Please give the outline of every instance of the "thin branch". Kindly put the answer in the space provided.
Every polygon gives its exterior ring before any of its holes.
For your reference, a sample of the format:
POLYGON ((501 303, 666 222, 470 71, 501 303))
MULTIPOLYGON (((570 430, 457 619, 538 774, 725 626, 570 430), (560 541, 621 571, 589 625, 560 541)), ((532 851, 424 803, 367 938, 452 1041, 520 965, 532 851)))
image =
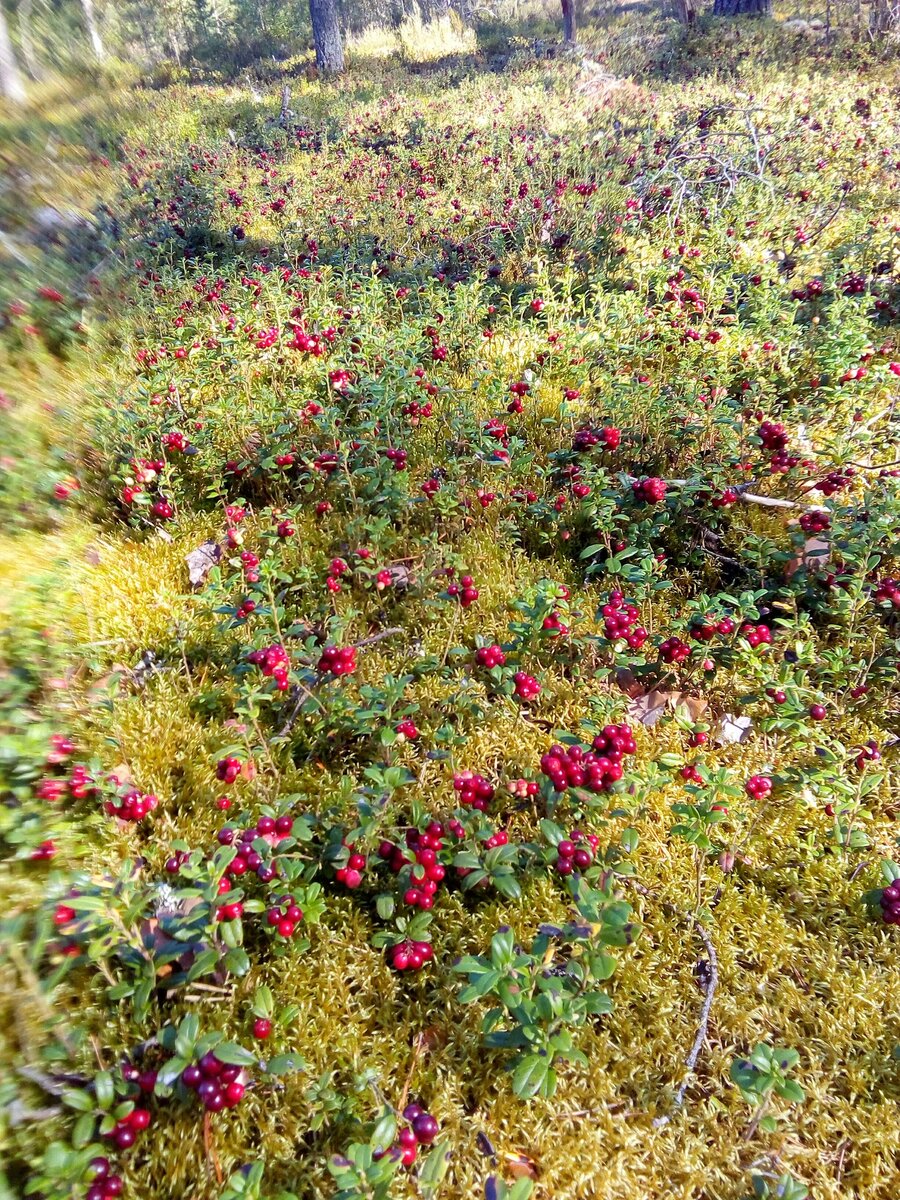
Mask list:
POLYGON ((353 644, 356 649, 360 649, 373 644, 405 631, 400 627, 392 627, 365 638, 353 644))
POLYGON ((710 972, 696 1035, 685 1064, 687 1073, 675 1096, 671 1112, 653 1121, 654 1127, 660 1127, 671 1121, 673 1113, 682 1107, 690 1080, 695 1070, 702 1048, 707 1036, 709 1020, 714 998, 718 985, 718 961, 716 951, 709 935, 697 917, 692 914, 686 914, 703 942, 707 952, 710 972))

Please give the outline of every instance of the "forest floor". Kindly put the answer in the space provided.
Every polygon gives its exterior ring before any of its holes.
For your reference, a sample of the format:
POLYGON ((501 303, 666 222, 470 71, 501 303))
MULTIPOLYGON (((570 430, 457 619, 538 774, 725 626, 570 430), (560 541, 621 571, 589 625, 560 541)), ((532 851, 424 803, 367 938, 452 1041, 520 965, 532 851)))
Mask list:
POLYGON ((895 60, 875 47, 766 23, 704 21, 689 35, 658 15, 630 10, 585 34, 586 54, 561 53, 546 30, 489 30, 380 57, 377 39, 360 44, 342 81, 307 80, 298 61, 241 74, 49 82, 25 113, 0 112, 0 448, 0 851, 1 1196, 104 1197, 183 1197, 603 1197, 886 1199, 898 1182, 897 850, 900 369, 900 141, 895 60), (291 85, 289 120, 278 122, 282 84, 291 85))

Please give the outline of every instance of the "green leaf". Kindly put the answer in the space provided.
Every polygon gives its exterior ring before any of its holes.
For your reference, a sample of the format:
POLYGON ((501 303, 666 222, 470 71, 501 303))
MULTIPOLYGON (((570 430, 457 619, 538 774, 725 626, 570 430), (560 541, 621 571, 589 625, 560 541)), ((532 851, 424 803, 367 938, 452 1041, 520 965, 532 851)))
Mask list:
POLYGON ((451 1151, 448 1139, 443 1139, 434 1144, 426 1159, 419 1168, 417 1173, 419 1184, 426 1196, 432 1196, 445 1177, 450 1164, 451 1151))
POLYGON ((236 1043, 230 1042, 223 1042, 216 1047, 215 1052, 216 1058, 223 1063, 244 1067, 255 1066, 259 1061, 256 1055, 236 1043))
POLYGON ((257 988, 254 997, 251 1008, 253 1015, 258 1017, 271 1019, 274 1011, 274 998, 270 988, 264 985, 257 988))
POLYGON ((94 1101, 88 1092, 74 1089, 68 1089, 62 1093, 62 1100, 64 1104, 81 1112, 93 1112, 95 1106, 94 1101))
POLYGON ((305 1060, 298 1054, 286 1054, 273 1057, 266 1063, 265 1070, 266 1075, 282 1075, 301 1070, 305 1067, 305 1060))
POLYGON ((530 1097, 538 1093, 545 1085, 550 1065, 549 1059, 545 1056, 529 1055, 522 1060, 514 1072, 512 1080, 512 1086, 515 1094, 523 1098, 530 1097))
POLYGON ((394 1142, 397 1131, 397 1123, 394 1114, 388 1110, 382 1116, 374 1128, 370 1141, 371 1146, 379 1150, 385 1150, 394 1142))
POLYGON ((80 1115, 74 1125, 71 1136, 72 1142, 76 1149, 81 1149, 89 1143, 93 1136, 95 1124, 95 1117, 90 1113, 85 1112, 80 1115))
POLYGON ((792 1103, 797 1103, 802 1102, 805 1098, 805 1091, 796 1081, 790 1080, 785 1080, 777 1090, 782 1097, 792 1103))
POLYGON ((218 965, 220 956, 218 951, 214 949, 209 949, 202 952, 195 958, 188 971, 186 978, 189 983, 197 979, 214 971, 218 965))

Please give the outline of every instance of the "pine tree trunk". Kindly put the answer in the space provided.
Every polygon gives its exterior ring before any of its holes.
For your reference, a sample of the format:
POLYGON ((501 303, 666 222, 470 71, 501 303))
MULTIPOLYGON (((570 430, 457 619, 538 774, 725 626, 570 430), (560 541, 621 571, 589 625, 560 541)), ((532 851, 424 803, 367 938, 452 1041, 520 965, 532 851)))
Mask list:
POLYGON ((320 72, 326 75, 333 75, 342 73, 344 69, 344 59, 337 8, 335 0, 309 0, 310 11, 317 66, 320 72))
POLYGON ((715 0, 713 11, 713 16, 771 16, 772 7, 771 0, 715 0))
POLYGON ((564 41, 568 44, 574 44, 576 40, 576 22, 575 5, 574 0, 561 0, 563 20, 563 33, 564 41))
POLYGON ((42 77, 42 72, 35 53, 34 42, 31 31, 31 19, 33 7, 33 0, 19 0, 16 11, 18 20, 19 44, 26 72, 32 81, 40 81, 42 77))
POLYGON ((19 70, 10 38, 4 10, 0 4, 0 93, 7 99, 15 103, 23 103, 26 98, 25 90, 19 70))
POLYGON ((450 9, 449 0, 420 0, 420 7, 422 19, 424 23, 429 23, 435 21, 440 21, 448 16, 450 9))
POLYGON ((96 23, 93 0, 82 0, 82 5, 86 27, 93 51, 98 60, 103 60, 105 56, 105 49, 96 23))

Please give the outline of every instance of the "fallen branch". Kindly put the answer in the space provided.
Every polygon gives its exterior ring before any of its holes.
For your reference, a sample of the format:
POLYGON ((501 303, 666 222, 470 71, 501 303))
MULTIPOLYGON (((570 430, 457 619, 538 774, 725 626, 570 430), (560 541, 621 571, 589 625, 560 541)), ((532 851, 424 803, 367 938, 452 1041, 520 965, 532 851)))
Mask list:
POLYGON ((705 946, 707 952, 710 972, 697 1031, 689 1054, 685 1062, 686 1074, 675 1095, 672 1112, 653 1120, 654 1127, 660 1127, 668 1123, 676 1111, 683 1105, 688 1086, 707 1036, 709 1020, 713 1002, 718 983, 718 961, 714 946, 709 935, 697 917, 688 913, 688 918, 693 924, 705 946))
POLYGON ((303 702, 307 699, 317 700, 311 691, 304 685, 299 683, 294 685, 292 691, 296 698, 294 706, 290 714, 285 723, 279 732, 279 737, 285 737, 290 733, 300 712, 303 702))
POLYGON ((356 649, 360 649, 381 641, 387 638, 403 632, 402 627, 392 627, 365 638, 353 644, 356 649))
POLYGON ((739 499, 743 502, 756 504, 768 507, 773 507, 791 509, 800 507, 796 502, 774 497, 762 496, 748 492, 739 492, 739 499))

